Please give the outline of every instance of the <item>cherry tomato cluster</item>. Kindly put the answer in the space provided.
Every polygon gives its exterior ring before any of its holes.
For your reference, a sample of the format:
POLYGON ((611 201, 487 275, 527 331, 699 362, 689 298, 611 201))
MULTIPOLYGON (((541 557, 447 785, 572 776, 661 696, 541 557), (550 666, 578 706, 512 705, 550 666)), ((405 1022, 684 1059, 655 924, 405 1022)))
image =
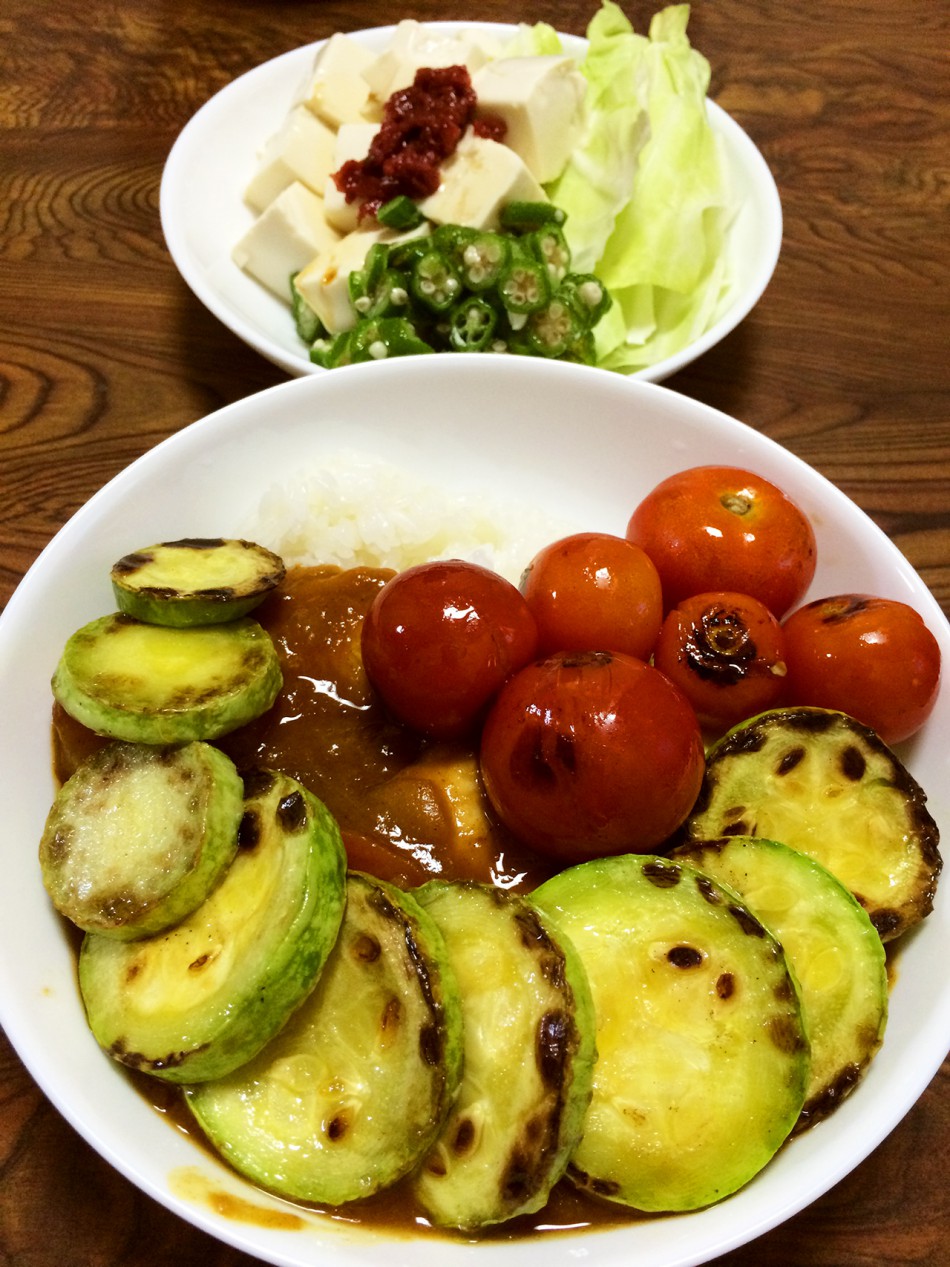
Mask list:
POLYGON ((456 560, 427 563, 400 573, 380 590, 364 622, 361 654, 370 679, 396 718, 438 741, 476 741, 486 794, 502 822, 527 844, 567 862, 620 851, 648 852, 663 846, 692 809, 704 770, 703 729, 719 731, 778 704, 804 704, 846 711, 895 744, 921 726, 935 704, 940 674, 940 647, 916 611, 901 602, 863 595, 837 595, 801 605, 816 570, 816 539, 806 515, 782 490, 761 477, 735 467, 705 466, 687 469, 658 484, 633 511, 624 537, 592 532, 575 534, 543 548, 529 564, 518 588, 486 568, 456 560))
POLYGON ((780 704, 824 707, 843 711, 875 730, 889 744, 901 742, 918 730, 935 706, 941 670, 939 644, 918 613, 903 602, 861 594, 832 595, 800 606, 816 571, 816 540, 807 516, 783 491, 764 478, 736 467, 706 466, 683 470, 657 485, 632 513, 625 536, 649 554, 660 574, 666 613, 653 653, 653 663, 682 688, 706 727, 723 730, 762 710, 780 704))

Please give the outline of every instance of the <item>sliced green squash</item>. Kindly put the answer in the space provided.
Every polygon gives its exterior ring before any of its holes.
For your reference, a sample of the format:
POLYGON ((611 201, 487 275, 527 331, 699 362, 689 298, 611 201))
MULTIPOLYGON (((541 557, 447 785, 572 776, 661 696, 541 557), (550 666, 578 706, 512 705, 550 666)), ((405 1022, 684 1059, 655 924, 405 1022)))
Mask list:
POLYGON ((220 623, 247 616, 282 580, 286 572, 281 558, 258 544, 241 539, 189 538, 150 546, 125 555, 113 565, 110 576, 117 607, 123 613, 143 622, 176 627, 220 623))
POLYGON ((752 910, 781 943, 798 982, 811 1049, 811 1070, 799 1129, 828 1116, 855 1087, 883 1040, 888 1010, 888 980, 884 947, 866 912, 847 889, 819 862, 778 842, 752 837, 728 837, 713 841, 697 841, 674 851, 673 857, 682 859, 737 891, 752 910))
POLYGON ((597 1050, 592 1101, 567 1174, 578 1187, 602 1198, 649 1212, 692 1210, 706 1206, 736 1191, 764 1167, 794 1127, 804 1102, 810 1057, 797 988, 779 944, 733 892, 687 864, 649 855, 621 855, 580 864, 550 879, 532 894, 534 902, 572 941, 586 969, 595 1006, 597 1050))
POLYGON ((296 1199, 338 1205, 367 1196, 409 1174, 432 1145, 457 1090, 461 1073, 462 1023, 458 990, 438 927, 408 893, 358 872, 349 872, 346 911, 337 943, 315 990, 282 1031, 252 1062, 223 1079, 186 1088, 186 1101, 208 1138, 234 1168, 268 1190, 296 1199))
POLYGON ((57 793, 41 838, 39 853, 43 882, 57 910, 81 929, 127 940, 157 932, 191 914, 212 890, 234 858, 244 806, 244 786, 230 758, 208 744, 196 742, 179 746, 155 746, 113 742, 87 757, 57 793))
POLYGON ((283 682, 277 654, 268 633, 249 617, 224 624, 175 629, 142 623, 120 613, 98 618, 74 633, 68 640, 51 682, 54 696, 69 715, 98 734, 127 741, 159 744, 215 739, 249 722, 271 707, 283 682))
POLYGON ((465 1040, 464 1074, 459 1094, 436 1144, 413 1177, 414 1194, 436 1224, 474 1230, 542 1207, 577 1145, 591 1093, 594 1046, 594 1012, 586 977, 572 945, 552 932, 543 916, 523 896, 485 884, 430 882, 415 893, 441 929, 460 988, 465 1040))
POLYGON ((79 958, 79 983, 90 1026, 99 1044, 122 1064, 179 1084, 223 1076, 252 1058, 275 1034, 314 987, 335 942, 345 904, 345 856, 338 827, 320 801, 288 776, 262 771, 245 777, 246 795, 238 851, 224 878, 197 910, 173 928, 149 938, 126 942, 92 933, 85 935, 79 958))
POLYGON ((840 712, 802 707, 767 711, 728 732, 709 750, 704 783, 685 830, 688 839, 713 839, 725 835, 760 836, 781 842, 816 859, 836 876, 860 902, 883 941, 894 939, 930 913, 942 864, 937 825, 927 809, 925 793, 900 760, 873 731, 840 712))

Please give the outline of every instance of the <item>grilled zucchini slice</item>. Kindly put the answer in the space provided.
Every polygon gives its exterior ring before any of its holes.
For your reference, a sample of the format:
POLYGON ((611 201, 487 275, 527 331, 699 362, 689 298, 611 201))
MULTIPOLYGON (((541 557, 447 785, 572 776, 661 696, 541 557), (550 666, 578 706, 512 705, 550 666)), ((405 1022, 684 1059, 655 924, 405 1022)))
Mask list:
POLYGON ((208 744, 196 742, 180 746, 154 746, 112 742, 87 757, 57 793, 41 839, 39 853, 43 882, 57 910, 81 929, 126 940, 161 931, 192 913, 212 890, 234 858, 244 806, 244 786, 230 758, 208 744))
POLYGON ((708 1206, 738 1189, 765 1165, 793 1129, 804 1102, 809 1056, 798 991, 780 946, 735 893, 689 865, 657 856, 621 855, 576 865, 545 882, 532 898, 573 943, 588 973, 595 1008, 597 1053, 592 1100, 568 1174, 575 1184, 591 1194, 645 1211, 684 1211, 708 1206))
POLYGON ((208 1138, 234 1168, 265 1188, 291 1198, 336 1205, 368 1196, 409 1173, 431 1146, 457 1091, 461 1069, 462 1025, 457 983, 447 962, 443 940, 433 920, 409 894, 357 871, 348 873, 346 913, 336 946, 315 990, 279 1035, 248 1065, 224 1079, 187 1088, 186 1101, 208 1138))
POLYGON ((118 613, 98 618, 74 633, 68 640, 52 680, 53 693, 66 712, 95 733, 124 741, 160 744, 215 739, 248 722, 271 707, 283 682, 276 650, 267 632, 249 616, 227 624, 175 629, 147 624, 118 613))
POLYGON ((780 941, 799 985, 811 1050, 811 1072, 798 1128, 806 1127, 829 1115, 857 1084, 883 1040, 888 1010, 887 968, 883 945, 866 912, 851 894, 824 866, 807 856, 776 841, 749 837, 730 837, 683 846, 672 854, 736 890, 754 913, 780 941))
POLYGON ((176 627, 228 622, 248 615, 283 579, 286 570, 280 557, 258 544, 241 539, 207 538, 189 538, 152 545, 124 556, 112 566, 110 577, 118 611, 148 623, 176 627))
POLYGON ((238 853, 223 879, 201 906, 174 928, 145 939, 127 942, 86 933, 79 957, 79 983, 90 1026, 99 1044, 119 1062, 178 1084, 222 1077, 250 1059, 272 1038, 314 986, 336 939, 345 903, 345 857, 339 829, 320 801, 289 777, 265 771, 247 775, 238 853))
POLYGON ((824 865, 857 897, 883 941, 896 938, 931 912, 941 866, 938 827, 927 809, 925 793, 899 759, 871 730, 840 712, 802 707, 768 711, 729 731, 709 752, 704 782, 685 830, 689 839, 707 840, 727 835, 759 836, 777 840, 812 857, 824 865))
POLYGON ((542 1207, 578 1142, 591 1093, 594 1054, 594 1017, 589 985, 572 945, 552 933, 542 915, 522 896, 486 884, 434 881, 415 892, 441 929, 460 988, 465 1040, 464 1072, 459 1095, 438 1141, 413 1178, 414 1193, 436 1224, 474 1230, 542 1207))

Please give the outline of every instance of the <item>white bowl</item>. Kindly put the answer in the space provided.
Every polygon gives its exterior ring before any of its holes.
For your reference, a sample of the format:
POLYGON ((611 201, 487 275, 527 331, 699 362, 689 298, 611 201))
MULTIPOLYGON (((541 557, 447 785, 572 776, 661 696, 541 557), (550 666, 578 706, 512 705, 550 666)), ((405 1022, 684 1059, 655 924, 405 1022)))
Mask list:
MULTIPOLYGON (((163 232, 174 263, 197 298, 239 338, 292 376, 326 372, 311 362, 294 329, 289 307, 240 269, 231 258, 231 250, 253 222, 253 214, 243 202, 244 190, 255 170, 259 149, 280 128, 308 78, 319 41, 272 59, 233 81, 202 106, 178 135, 167 160, 161 184, 160 209, 163 232)), ((740 209, 727 234, 732 285, 730 294, 710 329, 686 348, 632 376, 660 382, 717 344, 747 315, 763 293, 775 269, 781 245, 782 213, 777 188, 761 153, 734 120, 713 102, 709 102, 710 123, 723 140, 740 209)), ((516 28, 490 23, 438 22, 426 24, 442 31, 477 29, 511 35, 516 28)), ((392 37, 393 26, 352 33, 352 38, 381 51, 392 37)), ((562 35, 566 50, 579 52, 587 46, 581 37, 562 35)))
MULTIPOLYGON (((173 435, 129 467, 92 498, 43 550, 0 618, 0 696, 5 701, 0 751, 0 836, 4 881, 0 889, 0 1022, 39 1085, 73 1126, 128 1178, 186 1220, 266 1261, 291 1267, 351 1267, 364 1263, 404 1267, 530 1267, 539 1253, 537 1240, 470 1245, 410 1234, 397 1238, 291 1207, 252 1188, 156 1113, 96 1044, 86 1025, 76 985, 73 947, 43 892, 36 848, 54 790, 50 769, 49 680, 68 634, 113 607, 108 572, 116 557, 151 540, 236 533, 251 520, 265 488, 330 460, 342 450, 362 453, 404 469, 457 497, 470 494, 567 518, 581 526, 622 533, 634 504, 661 478, 688 465, 722 461, 748 466, 776 482, 803 506, 816 528, 819 562, 812 595, 861 589, 915 605, 950 658, 950 629, 934 599, 901 554, 850 500, 805 464, 753 429, 663 387, 568 364, 450 355, 352 367, 289 382, 229 406, 173 435), (234 1219, 210 1195, 223 1192, 250 1203, 254 1218, 234 1219)), ((721 1204, 697 1213, 645 1220, 620 1228, 545 1237, 543 1252, 549 1267, 570 1267, 580 1256, 599 1267, 691 1267, 754 1238, 811 1203, 869 1154, 911 1107, 937 1070, 950 1044, 950 974, 933 969, 950 955, 950 893, 939 891, 935 910, 902 947, 886 1039, 861 1086, 833 1117, 791 1142, 751 1184, 721 1204)), ((950 692, 944 687, 930 722, 904 749, 904 758, 930 795, 932 811, 945 832, 950 824, 946 755, 950 734, 950 692)))

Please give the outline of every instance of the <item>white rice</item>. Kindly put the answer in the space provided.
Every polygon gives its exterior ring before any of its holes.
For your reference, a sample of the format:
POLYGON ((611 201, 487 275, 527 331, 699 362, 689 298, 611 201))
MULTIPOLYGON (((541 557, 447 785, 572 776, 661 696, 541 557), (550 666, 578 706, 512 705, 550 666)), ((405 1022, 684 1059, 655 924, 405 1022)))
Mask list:
POLYGON ((428 560, 459 558, 491 568, 516 584, 526 564, 542 546, 577 528, 546 514, 483 495, 451 492, 416 477, 409 471, 363 454, 342 451, 328 458, 316 469, 307 469, 266 490, 244 534, 278 553, 288 566, 322 564, 376 566, 401 570, 428 560))

